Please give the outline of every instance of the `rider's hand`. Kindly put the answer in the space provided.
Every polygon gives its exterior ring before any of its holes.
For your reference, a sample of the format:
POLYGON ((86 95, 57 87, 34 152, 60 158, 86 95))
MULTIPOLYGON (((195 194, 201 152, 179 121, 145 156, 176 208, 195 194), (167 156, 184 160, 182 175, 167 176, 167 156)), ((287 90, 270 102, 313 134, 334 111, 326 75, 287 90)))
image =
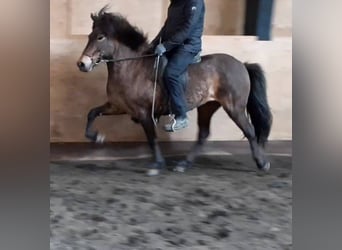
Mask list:
POLYGON ((161 56, 166 52, 166 50, 165 46, 161 43, 162 44, 158 44, 155 49, 155 51, 154 51, 156 55, 161 56))

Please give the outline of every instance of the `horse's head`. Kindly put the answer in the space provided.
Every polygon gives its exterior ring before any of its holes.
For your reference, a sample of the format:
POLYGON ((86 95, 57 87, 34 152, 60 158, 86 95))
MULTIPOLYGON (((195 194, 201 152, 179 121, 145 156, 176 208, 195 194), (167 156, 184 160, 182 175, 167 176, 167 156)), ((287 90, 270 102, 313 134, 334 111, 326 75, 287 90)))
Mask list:
POLYGON ((146 44, 146 38, 140 30, 130 25, 126 19, 120 15, 105 12, 108 7, 102 8, 98 14, 91 14, 91 18, 93 21, 92 31, 88 37, 88 42, 80 58, 77 63, 77 65, 82 72, 90 72, 102 59, 113 59, 114 56, 120 45, 124 45, 134 51, 139 51, 142 46, 146 44))
POLYGON ((77 63, 77 65, 81 71, 86 72, 91 71, 94 67, 96 65, 104 58, 109 58, 113 55, 115 47, 113 38, 114 32, 114 27, 112 27, 108 21, 107 13, 105 13, 105 9, 101 9, 101 11, 97 15, 91 14, 91 18, 93 21, 92 32, 88 36, 88 41, 77 63))

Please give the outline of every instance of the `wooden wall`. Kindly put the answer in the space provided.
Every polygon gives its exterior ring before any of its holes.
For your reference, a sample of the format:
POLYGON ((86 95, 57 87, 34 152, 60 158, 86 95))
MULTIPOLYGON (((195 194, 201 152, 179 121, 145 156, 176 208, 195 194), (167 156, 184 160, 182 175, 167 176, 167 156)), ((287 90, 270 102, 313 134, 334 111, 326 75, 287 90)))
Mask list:
MULTIPOLYGON (((90 13, 97 11, 108 2, 112 5, 111 10, 126 15, 130 22, 134 23, 141 28, 152 38, 158 32, 164 21, 169 0, 114 0, 110 1, 96 0, 51 0, 50 19, 50 115, 51 130, 50 137, 52 142, 75 142, 84 141, 84 129, 87 113, 89 109, 104 102, 106 97, 105 93, 106 71, 102 65, 92 72, 87 74, 80 72, 76 66, 76 62, 86 43, 91 27, 90 13)), ((258 41, 253 37, 240 36, 243 28, 243 17, 245 2, 241 0, 206 0, 207 10, 205 28, 205 35, 203 39, 203 54, 218 52, 228 53, 243 61, 256 62, 260 63, 266 71, 268 82, 268 93, 274 116, 274 125, 271 135, 271 139, 292 139, 292 17, 291 12, 292 2, 288 0, 276 0, 275 11, 273 19, 273 31, 274 39, 270 41, 258 41)), ((145 139, 142 129, 131 121, 126 115, 116 117, 105 117, 99 118, 95 125, 107 135, 107 139, 111 141, 141 141, 145 139)), ((242 138, 242 134, 221 109, 213 118, 211 140, 238 140, 242 138)), ((191 126, 183 131, 171 135, 158 130, 161 140, 195 140, 197 131, 196 120, 196 111, 190 112, 191 126)))

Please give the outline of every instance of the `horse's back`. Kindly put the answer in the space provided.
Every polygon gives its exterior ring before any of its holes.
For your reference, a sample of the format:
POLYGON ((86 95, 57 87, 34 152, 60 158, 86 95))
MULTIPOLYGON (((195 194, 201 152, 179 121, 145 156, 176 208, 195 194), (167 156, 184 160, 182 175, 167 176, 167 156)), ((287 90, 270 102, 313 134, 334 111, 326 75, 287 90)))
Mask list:
POLYGON ((223 96, 231 96, 240 98, 240 96, 244 99, 248 98, 250 83, 248 72, 244 64, 233 56, 221 53, 216 53, 214 54, 208 54, 201 57, 202 59, 200 63, 190 65, 188 73, 188 80, 186 91, 187 100, 191 108, 194 108, 209 101, 218 101, 223 96), (239 97, 235 95, 239 93, 239 97))
POLYGON ((212 54, 207 54, 201 57, 202 61, 198 64, 201 65, 211 65, 225 69, 225 71, 230 69, 233 65, 236 68, 241 67, 239 68, 244 68, 244 64, 239 60, 231 55, 222 53, 216 53, 212 54))
POLYGON ((190 65, 189 70, 189 75, 192 77, 205 79, 208 78, 219 77, 222 81, 225 77, 230 82, 241 81, 248 82, 249 78, 248 77, 248 72, 246 68, 244 63, 232 56, 228 54, 218 53, 214 54, 208 54, 201 57, 201 62, 197 64, 190 65))

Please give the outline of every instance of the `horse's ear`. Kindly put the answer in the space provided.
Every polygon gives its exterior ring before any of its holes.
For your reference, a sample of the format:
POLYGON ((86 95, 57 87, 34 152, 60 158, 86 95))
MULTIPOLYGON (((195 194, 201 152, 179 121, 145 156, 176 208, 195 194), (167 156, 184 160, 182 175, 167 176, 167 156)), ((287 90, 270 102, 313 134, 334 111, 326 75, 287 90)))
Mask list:
POLYGON ((96 16, 92 13, 91 12, 90 16, 93 21, 97 20, 96 19, 96 16))

